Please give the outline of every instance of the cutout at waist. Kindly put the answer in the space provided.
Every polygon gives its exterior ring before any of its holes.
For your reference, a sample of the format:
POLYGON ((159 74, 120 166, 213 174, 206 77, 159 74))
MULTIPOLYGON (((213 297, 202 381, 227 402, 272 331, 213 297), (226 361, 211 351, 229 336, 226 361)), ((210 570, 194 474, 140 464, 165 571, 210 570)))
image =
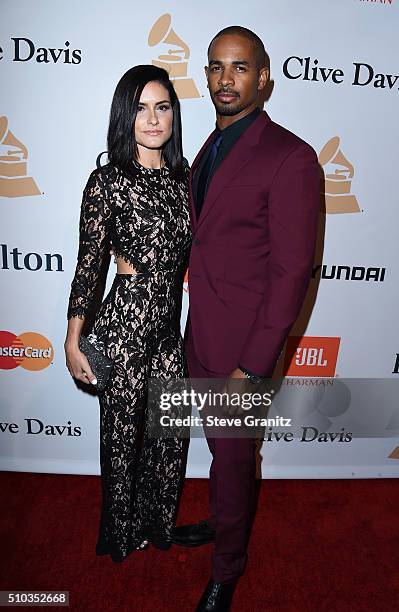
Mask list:
POLYGON ((117 266, 117 274, 120 275, 135 275, 138 273, 136 269, 132 266, 125 260, 122 257, 118 256, 119 257, 115 257, 115 259, 117 266))

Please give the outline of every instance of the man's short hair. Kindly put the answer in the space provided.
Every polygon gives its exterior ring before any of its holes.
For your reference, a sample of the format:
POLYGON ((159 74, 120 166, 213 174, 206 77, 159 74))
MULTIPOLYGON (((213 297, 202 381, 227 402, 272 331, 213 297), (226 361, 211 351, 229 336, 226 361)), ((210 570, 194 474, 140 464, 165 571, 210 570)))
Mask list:
POLYGON ((267 66, 267 55, 262 41, 259 36, 249 29, 242 26, 228 26, 217 33, 213 38, 210 43, 208 47, 208 57, 209 55, 210 49, 214 41, 218 38, 224 35, 233 35, 235 34, 244 37, 251 41, 253 45, 255 50, 257 67, 259 68, 267 66))

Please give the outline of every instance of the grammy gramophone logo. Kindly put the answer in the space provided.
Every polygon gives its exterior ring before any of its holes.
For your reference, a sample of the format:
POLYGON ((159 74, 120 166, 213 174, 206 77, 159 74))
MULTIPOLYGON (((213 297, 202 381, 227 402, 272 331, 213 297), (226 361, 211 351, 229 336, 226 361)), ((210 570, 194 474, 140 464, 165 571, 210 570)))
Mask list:
POLYGON ((394 448, 390 454, 389 453, 388 458, 393 459, 399 459, 399 446, 395 448, 394 448))
POLYGON ((20 142, 9 129, 7 117, 3 116, 0 119, 0 196, 7 197, 11 197, 41 195, 39 188, 33 178, 27 175, 27 165, 28 151, 25 145, 20 142))
POLYGON ((334 214, 360 212, 360 208, 356 198, 351 192, 352 179, 354 175, 354 167, 347 159, 342 152, 340 148, 340 138, 337 135, 328 141, 319 154, 319 163, 323 168, 325 175, 324 193, 326 209, 326 213, 334 214))
POLYGON ((171 14, 163 14, 155 23, 151 29, 148 38, 148 44, 152 47, 160 44, 170 46, 166 54, 160 54, 157 59, 152 60, 152 64, 167 70, 172 81, 177 95, 180 99, 195 98, 199 98, 200 94, 193 79, 188 77, 188 61, 190 57, 190 50, 188 46, 174 31, 171 27, 171 14))

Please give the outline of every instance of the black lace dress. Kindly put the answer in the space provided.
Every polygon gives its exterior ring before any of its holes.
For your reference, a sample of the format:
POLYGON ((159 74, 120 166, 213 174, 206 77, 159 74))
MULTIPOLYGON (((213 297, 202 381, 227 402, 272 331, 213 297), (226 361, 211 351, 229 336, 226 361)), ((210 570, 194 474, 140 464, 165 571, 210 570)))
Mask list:
POLYGON ((169 548, 182 478, 183 441, 176 438, 152 438, 148 435, 147 400, 148 377, 165 377, 178 378, 186 376, 186 371, 180 327, 180 315, 183 276, 191 241, 188 204, 188 167, 183 180, 175 180, 166 166, 161 169, 147 169, 134 161, 132 175, 109 164, 92 172, 83 194, 80 222, 80 239, 77 265, 69 299, 68 317, 86 317, 92 308, 103 259, 112 244, 114 252, 133 266, 138 274, 116 274, 112 287, 95 317, 93 330, 105 344, 107 353, 115 364, 111 379, 105 390, 99 394, 100 408, 100 456, 102 491, 102 507, 99 534, 96 550, 97 554, 110 554, 114 561, 121 561, 146 538, 159 548, 169 548))

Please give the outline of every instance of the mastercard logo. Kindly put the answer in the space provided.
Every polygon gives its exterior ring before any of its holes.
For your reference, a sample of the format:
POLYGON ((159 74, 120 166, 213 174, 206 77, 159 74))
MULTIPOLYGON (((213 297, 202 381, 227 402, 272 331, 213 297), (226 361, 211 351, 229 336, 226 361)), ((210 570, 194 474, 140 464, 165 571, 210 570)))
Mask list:
POLYGON ((54 350, 51 343, 46 337, 34 332, 27 332, 17 336, 9 331, 0 331, 0 369, 10 370, 20 366, 26 370, 37 371, 45 369, 52 363, 54 355, 54 350))

